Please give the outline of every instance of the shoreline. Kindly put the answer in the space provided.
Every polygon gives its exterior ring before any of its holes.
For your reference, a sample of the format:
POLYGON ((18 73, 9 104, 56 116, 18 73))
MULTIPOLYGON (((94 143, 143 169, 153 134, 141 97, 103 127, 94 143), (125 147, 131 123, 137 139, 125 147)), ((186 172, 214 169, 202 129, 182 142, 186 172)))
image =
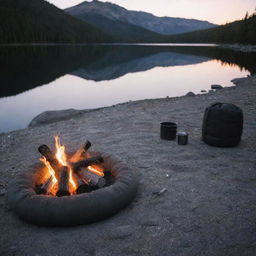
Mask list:
POLYGON ((136 105, 143 104, 149 102, 165 101, 166 100, 173 101, 185 98, 197 97, 209 95, 213 95, 217 92, 223 92, 231 88, 235 88, 236 86, 240 86, 241 82, 250 81, 255 76, 235 78, 230 81, 235 85, 227 87, 224 87, 220 90, 210 90, 206 93, 195 94, 194 96, 182 95, 184 96, 171 97, 151 99, 145 99, 134 101, 129 101, 112 105, 110 106, 103 107, 92 109, 71 109, 57 110, 45 111, 39 114, 32 119, 26 128, 5 132, 0 133, 0 137, 2 135, 11 134, 19 131, 23 131, 30 128, 37 127, 43 125, 52 124, 58 122, 65 121, 69 120, 73 118, 78 118, 83 115, 88 113, 102 111, 113 108, 119 107, 123 107, 127 106, 128 107, 134 104, 136 105))
MULTIPOLYGON (((153 101, 159 101, 168 99, 173 101, 176 100, 189 97, 201 96, 204 95, 213 94, 217 92, 218 91, 222 92, 235 86, 239 86, 241 82, 247 81, 250 80, 251 76, 247 77, 235 78, 230 81, 234 84, 233 86, 225 87, 220 90, 211 90, 206 93, 197 94, 190 96, 186 95, 174 97, 159 98, 153 99, 145 99, 134 101, 129 101, 112 105, 110 106, 103 107, 92 109, 71 109, 57 110, 45 111, 39 114, 32 119, 26 128, 22 129, 15 130, 8 132, 0 133, 0 135, 3 134, 7 134, 19 131, 20 130, 25 130, 29 128, 36 127, 43 125, 64 121, 74 118, 80 118, 78 117, 87 113, 102 111, 120 106, 129 106, 133 104, 141 104, 153 101)), ((189 91, 188 94, 190 93, 189 91)))
POLYGON ((12 43, 10 44, 0 44, 0 47, 9 47, 40 46, 97 46, 110 46, 114 45, 127 46, 168 46, 173 47, 171 46, 178 47, 192 46, 197 47, 217 47, 235 50, 235 51, 248 52, 256 52, 256 45, 237 44, 237 43, 232 44, 218 43, 74 43, 22 43, 12 43))
POLYGON ((256 52, 256 45, 249 45, 233 44, 221 44, 223 45, 219 45, 219 47, 224 48, 231 49, 236 51, 247 52, 256 52))

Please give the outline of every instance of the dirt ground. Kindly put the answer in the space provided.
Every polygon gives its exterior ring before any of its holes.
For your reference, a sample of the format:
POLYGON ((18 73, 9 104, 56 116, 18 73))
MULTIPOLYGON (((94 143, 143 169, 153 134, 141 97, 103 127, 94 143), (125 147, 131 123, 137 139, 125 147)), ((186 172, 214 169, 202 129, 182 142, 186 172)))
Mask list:
POLYGON ((209 255, 256 256, 256 250, 256 99, 256 77, 250 77, 239 81, 237 86, 202 95, 131 102, 77 115, 69 119, 0 135, 0 256, 63 256, 68 255, 113 256, 127 255, 163 256, 178 255, 191 256, 209 255), (38 146, 43 143, 53 145, 53 137, 56 133, 60 135, 61 141, 71 152, 87 138, 93 143, 93 150, 111 153, 120 157, 132 168, 136 169, 140 182, 139 192, 132 204, 113 217, 97 223, 68 228, 52 228, 35 226, 19 220, 8 208, 6 201, 6 186, 19 173, 25 172, 30 165, 37 162, 39 157, 38 146), (234 103, 243 109, 245 121, 242 142, 237 148, 219 148, 208 146, 201 141, 201 128, 204 109, 214 101, 234 103), (189 135, 189 145, 179 146, 176 141, 162 141, 159 136, 160 124, 163 120, 177 122, 179 131, 187 131, 189 135), (164 188, 168 190, 160 195, 154 194, 164 188))

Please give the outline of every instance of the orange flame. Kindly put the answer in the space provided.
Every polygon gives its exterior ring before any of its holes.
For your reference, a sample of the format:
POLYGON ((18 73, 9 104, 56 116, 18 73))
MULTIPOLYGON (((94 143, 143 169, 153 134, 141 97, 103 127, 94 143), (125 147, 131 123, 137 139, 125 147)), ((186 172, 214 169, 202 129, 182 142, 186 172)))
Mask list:
MULTIPOLYGON (((65 146, 60 144, 60 141, 59 136, 55 136, 55 141, 56 153, 56 157, 59 162, 60 163, 64 166, 69 166, 67 162, 67 157, 65 151, 65 146)), ((72 170, 73 169, 69 168, 69 182, 72 192, 74 192, 75 191, 77 186, 75 182, 73 177, 72 170)))
POLYGON ((71 188, 71 193, 74 193, 75 189, 76 191, 77 186, 74 180, 73 175, 72 169, 70 167, 69 172, 69 182, 71 186, 72 190, 71 188))
POLYGON ((60 141, 59 136, 55 136, 55 141, 56 153, 56 157, 60 164, 61 163, 63 166, 67 166, 67 161, 65 151, 65 146, 60 144, 60 141))
POLYGON ((57 177, 56 179, 55 173, 48 161, 47 161, 45 157, 41 158, 40 157, 40 161, 44 163, 47 168, 49 172, 49 177, 50 175, 53 176, 53 183, 55 184, 57 181, 57 177))
POLYGON ((57 177, 56 179, 55 173, 48 161, 47 161, 45 157, 41 158, 40 157, 40 161, 44 163, 47 168, 47 169, 49 173, 49 177, 51 176, 53 177, 52 184, 49 190, 50 191, 52 190, 54 186, 57 182, 57 177))
POLYGON ((89 166, 86 168, 91 172, 99 176, 103 177, 104 175, 103 171, 101 171, 103 170, 99 168, 94 166, 95 167, 89 166))

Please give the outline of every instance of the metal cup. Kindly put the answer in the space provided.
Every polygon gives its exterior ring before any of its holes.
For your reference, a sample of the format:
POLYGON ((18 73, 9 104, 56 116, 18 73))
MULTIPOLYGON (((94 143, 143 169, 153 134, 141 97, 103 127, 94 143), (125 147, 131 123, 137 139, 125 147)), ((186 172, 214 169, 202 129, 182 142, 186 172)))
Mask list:
POLYGON ((160 135, 161 139, 166 140, 175 140, 176 136, 177 128, 177 124, 172 122, 162 122, 161 124, 160 135))
POLYGON ((177 140, 179 145, 187 145, 188 143, 188 133, 184 132, 178 132, 177 135, 177 140))

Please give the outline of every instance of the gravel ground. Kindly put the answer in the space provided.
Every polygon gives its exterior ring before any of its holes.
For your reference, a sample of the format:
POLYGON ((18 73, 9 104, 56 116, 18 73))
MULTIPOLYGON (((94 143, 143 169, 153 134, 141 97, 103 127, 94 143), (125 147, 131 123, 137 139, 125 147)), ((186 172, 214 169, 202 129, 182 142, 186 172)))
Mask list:
POLYGON ((68 120, 43 125, 0 135, 0 255, 30 256, 75 255, 109 256, 132 255, 190 256, 209 255, 256 256, 256 138, 255 134, 256 126, 256 76, 237 81, 239 85, 202 95, 132 102, 81 114, 68 120), (30 225, 20 220, 9 210, 5 200, 5 194, 8 182, 18 174, 23 172, 32 164, 38 161, 37 147, 44 143, 53 146, 53 137, 59 133, 62 141, 71 152, 86 139, 92 141, 94 150, 107 152, 121 157, 130 167, 135 169, 140 179, 140 187, 137 197, 131 205, 111 218, 95 224, 66 228, 49 228, 30 225), (245 117, 244 130, 242 142, 237 148, 217 148, 208 146, 201 141, 201 128, 204 109, 214 101, 234 103, 243 109, 245 117), (178 130, 189 132, 189 145, 181 146, 174 141, 164 141, 159 139, 159 125, 160 121, 173 121, 178 123, 178 130), (159 195, 154 194, 165 188, 166 192, 159 195))

